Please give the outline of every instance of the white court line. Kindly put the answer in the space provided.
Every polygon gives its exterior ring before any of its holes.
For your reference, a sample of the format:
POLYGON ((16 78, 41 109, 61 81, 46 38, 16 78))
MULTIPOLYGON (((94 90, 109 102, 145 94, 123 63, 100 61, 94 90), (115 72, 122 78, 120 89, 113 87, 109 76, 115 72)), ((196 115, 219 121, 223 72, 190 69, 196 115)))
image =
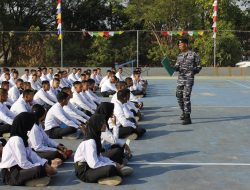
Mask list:
POLYGON ((225 80, 233 84, 235 84, 242 87, 249 89, 250 89, 250 86, 242 84, 241 83, 229 80, 225 80))
MULTIPOLYGON (((250 106, 192 106, 192 108, 250 108, 250 106)), ((170 107, 173 109, 179 109, 179 107, 170 107)))
MULTIPOLYGON (((174 163, 169 162, 171 163, 161 162, 131 162, 127 164, 130 165, 173 165, 188 166, 188 165, 193 166, 250 166, 250 163, 194 163, 196 162, 192 163, 176 163, 172 162, 174 163)), ((68 164, 72 164, 75 162, 64 162, 64 163, 68 164)))

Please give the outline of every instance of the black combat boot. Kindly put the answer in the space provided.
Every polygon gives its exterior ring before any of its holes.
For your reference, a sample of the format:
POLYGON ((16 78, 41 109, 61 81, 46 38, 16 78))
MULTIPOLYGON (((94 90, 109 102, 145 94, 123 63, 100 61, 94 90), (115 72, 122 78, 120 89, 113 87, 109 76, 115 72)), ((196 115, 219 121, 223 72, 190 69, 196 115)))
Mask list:
POLYGON ((192 124, 191 117, 190 119, 190 114, 184 114, 184 119, 182 123, 182 125, 185 125, 192 124))
POLYGON ((184 120, 184 111, 180 116, 180 120, 184 120))

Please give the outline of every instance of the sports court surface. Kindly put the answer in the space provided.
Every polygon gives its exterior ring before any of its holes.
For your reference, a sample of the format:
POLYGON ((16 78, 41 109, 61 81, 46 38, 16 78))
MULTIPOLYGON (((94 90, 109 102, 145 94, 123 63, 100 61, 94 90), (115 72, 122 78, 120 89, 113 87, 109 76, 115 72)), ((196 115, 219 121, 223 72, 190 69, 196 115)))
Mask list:
MULTIPOLYGON (((179 117, 180 112, 176 101, 175 94, 176 78, 170 78, 166 79, 149 79, 148 97, 144 98, 145 109, 142 111, 145 115, 144 119, 140 123, 143 127, 147 129, 147 134, 140 140, 131 142, 131 148, 134 152, 130 165, 135 171, 133 176, 124 179, 123 184, 117 187, 109 187, 96 184, 89 184, 81 182, 75 177, 72 163, 73 158, 59 168, 58 174, 52 178, 50 186, 42 189, 48 189, 55 190, 59 189, 90 190, 100 189, 157 190, 159 189, 166 190, 237 190, 250 189, 250 78, 197 78, 193 89, 192 100, 192 125, 182 126, 179 117)), ((81 140, 69 141, 61 140, 61 142, 75 150, 81 140)), ((3 186, 0 181, 0 189, 29 189, 25 187, 17 187, 3 186)))

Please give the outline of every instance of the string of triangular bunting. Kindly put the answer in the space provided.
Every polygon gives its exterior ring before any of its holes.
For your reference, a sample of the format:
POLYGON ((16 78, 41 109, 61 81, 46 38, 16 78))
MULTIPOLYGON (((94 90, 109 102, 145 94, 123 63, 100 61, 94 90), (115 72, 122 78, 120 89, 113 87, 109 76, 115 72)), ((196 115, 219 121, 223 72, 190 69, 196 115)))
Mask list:
POLYGON ((197 37, 199 36, 203 36, 205 32, 203 31, 165 31, 161 32, 161 35, 166 37, 169 36, 185 36, 185 35, 197 37))
POLYGON ((116 35, 121 35, 125 32, 123 31, 101 31, 97 32, 87 31, 83 30, 83 34, 84 36, 88 35, 92 37, 106 37, 106 38, 115 36, 116 35))

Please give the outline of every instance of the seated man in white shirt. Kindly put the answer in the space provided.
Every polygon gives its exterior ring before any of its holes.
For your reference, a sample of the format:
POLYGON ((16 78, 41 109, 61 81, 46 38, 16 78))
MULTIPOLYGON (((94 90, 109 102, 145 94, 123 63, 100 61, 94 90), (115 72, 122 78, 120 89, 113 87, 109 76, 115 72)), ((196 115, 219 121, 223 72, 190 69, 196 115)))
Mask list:
POLYGON ((136 71, 134 73, 133 86, 130 87, 131 93, 136 96, 145 96, 146 94, 146 87, 145 87, 143 82, 140 79, 140 72, 136 71))
POLYGON ((72 83, 68 80, 67 76, 68 78, 68 74, 67 71, 61 71, 60 70, 59 75, 61 75, 60 86, 61 88, 66 87, 71 87, 72 85, 72 83))
MULTIPOLYGON (((142 99, 136 96, 131 93, 130 94, 130 101, 133 102, 138 109, 142 109, 143 107, 143 103, 142 99)), ((133 82, 132 78, 128 77, 125 79, 126 85, 126 86, 129 90, 132 85, 133 87, 133 82)))
POLYGON ((60 86, 59 88, 60 84, 60 80, 59 78, 55 78, 52 80, 52 84, 49 91, 48 92, 48 93, 52 99, 53 102, 57 102, 57 98, 56 97, 57 95, 60 91, 60 86))
POLYGON ((10 74, 10 72, 9 68, 3 68, 3 72, 0 79, 1 81, 5 81, 5 75, 6 73, 10 74))
POLYGON ((14 70, 16 71, 13 71, 11 79, 8 81, 12 84, 10 85, 13 86, 15 85, 18 78, 19 78, 19 74, 18 71, 14 70))
POLYGON ((109 97, 110 95, 114 95, 116 93, 116 89, 115 84, 118 80, 116 76, 111 76, 110 80, 107 80, 102 84, 101 89, 101 93, 103 97, 109 97))
POLYGON ((87 99, 83 97, 80 93, 82 92, 82 83, 78 81, 76 81, 75 83, 74 81, 73 87, 74 91, 73 89, 73 98, 69 101, 76 106, 77 106, 77 108, 83 111, 89 116, 93 116, 91 115, 94 114, 95 111, 92 109, 86 104, 87 100, 87 99))
POLYGON ((42 88, 35 94, 34 99, 35 103, 39 104, 43 106, 48 109, 56 103, 54 102, 52 97, 48 94, 48 92, 50 89, 50 85, 49 81, 43 81, 42 84, 42 88))
POLYGON ((86 93, 92 101, 94 101, 97 106, 100 104, 101 104, 102 100, 101 102, 100 96, 99 98, 94 92, 95 85, 95 81, 94 79, 90 79, 86 82, 88 82, 88 90, 84 92, 86 92, 86 93))
POLYGON ((40 78, 42 82, 43 81, 47 81, 45 80, 49 81, 49 78, 47 76, 47 69, 45 66, 42 70, 42 74, 40 78))
POLYGON ((106 76, 103 77, 99 84, 99 87, 101 87, 104 82, 108 79, 110 79, 111 75, 111 70, 107 70, 106 76))
POLYGON ((53 80, 53 68, 49 68, 48 70, 48 74, 46 75, 49 80, 49 81, 53 80))
POLYGON ((82 81, 82 90, 81 94, 83 97, 83 98, 87 100, 86 103, 88 106, 89 107, 93 110, 95 111, 97 107, 97 106, 93 100, 91 100, 91 99, 86 93, 86 92, 88 89, 88 82, 86 81, 82 81))
POLYGON ((20 90, 22 90, 23 84, 23 80, 21 79, 17 79, 16 84, 16 85, 10 88, 8 92, 8 98, 14 102, 17 101, 21 93, 20 94, 20 90))
POLYGON ((69 74, 68 79, 72 84, 76 81, 78 80, 76 76, 75 77, 76 72, 76 68, 74 68, 73 67, 72 72, 73 73, 69 74))
POLYGON ((116 116, 117 124, 119 124, 121 125, 119 131, 119 138, 125 138, 130 135, 134 133, 139 137, 141 137, 146 131, 145 129, 140 127, 136 125, 135 121, 133 121, 133 122, 127 119, 124 112, 124 104, 128 102, 130 92, 128 89, 124 89, 122 90, 117 92, 117 99, 114 103, 115 107, 114 108, 114 115, 116 116))
POLYGON ((101 68, 97 68, 96 82, 96 84, 98 87, 102 79, 101 68))
POLYGON ((2 83, 4 81, 8 81, 9 83, 10 88, 13 87, 13 83, 12 85, 10 78, 11 79, 10 73, 5 73, 4 76, 4 80, 3 78, 2 83))
POLYGON ((124 81, 124 79, 122 75, 123 69, 120 67, 118 70, 118 71, 115 76, 120 80, 118 81, 124 81))
MULTIPOLYGON (((3 81, 1 84, 1 88, 5 89, 7 92, 8 94, 9 88, 9 82, 7 81, 3 81)), ((15 103, 9 98, 8 97, 6 102, 3 103, 9 108, 10 110, 10 107, 15 103)))
POLYGON ((33 102, 34 92, 33 90, 24 90, 22 95, 23 97, 17 100, 11 107, 10 111, 11 111, 16 115, 17 115, 23 112, 31 112, 32 102, 33 102))
POLYGON ((5 133, 9 133, 10 131, 11 126, 15 117, 15 114, 10 111, 4 103, 5 102, 6 102, 8 97, 8 93, 6 89, 0 88, 0 136, 1 136, 5 133))
POLYGON ((40 90, 41 88, 41 87, 38 81, 37 80, 37 75, 38 74, 34 73, 29 81, 33 90, 36 92, 40 90))
POLYGON ((55 139, 61 139, 62 137, 70 135, 76 133, 81 123, 74 118, 69 115, 64 111, 63 107, 67 105, 69 101, 70 98, 68 94, 64 92, 60 92, 57 96, 58 102, 53 106, 50 109, 47 113, 47 115, 45 119, 45 131, 50 138, 55 139), (68 127, 64 128, 59 128, 62 123, 66 125, 68 127))
MULTIPOLYGON (((125 114, 126 118, 133 118, 138 117, 138 120, 142 119, 141 118, 141 114, 139 109, 137 108, 136 107, 134 103, 129 100, 128 99, 127 103, 124 104, 128 110, 127 109, 125 114)), ((116 83, 117 92, 121 90, 126 89, 126 82, 122 81, 120 81, 116 83)), ((117 99, 117 93, 112 97, 111 102, 114 103, 117 99)), ((131 92, 130 93, 131 95, 131 92)))
MULTIPOLYGON (((64 111, 82 123, 86 123, 88 121, 90 117, 84 113, 84 112, 80 110, 74 105, 69 101, 68 105, 67 105, 63 107, 64 111)), ((68 94, 71 100, 73 98, 73 94, 70 88, 68 87, 64 87, 62 90, 62 92, 64 92, 68 94)))
POLYGON ((29 80, 29 69, 25 69, 24 71, 25 73, 21 76, 21 80, 22 78, 24 82, 28 82, 29 80))

